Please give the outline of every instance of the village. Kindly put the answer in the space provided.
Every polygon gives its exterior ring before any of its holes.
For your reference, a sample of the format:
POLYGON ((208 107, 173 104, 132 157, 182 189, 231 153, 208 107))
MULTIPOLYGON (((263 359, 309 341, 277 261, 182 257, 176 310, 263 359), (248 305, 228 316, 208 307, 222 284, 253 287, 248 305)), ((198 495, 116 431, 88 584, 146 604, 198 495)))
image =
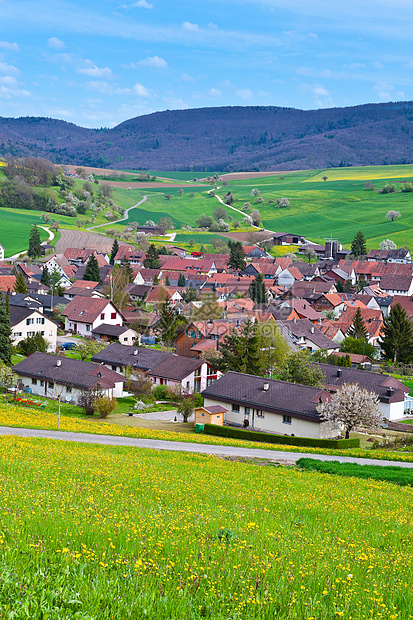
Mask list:
POLYGON ((230 240, 227 254, 192 252, 170 244, 160 250, 153 243, 146 252, 114 240, 111 255, 88 248, 67 248, 63 254, 49 253, 40 261, 0 263, 0 288, 9 311, 12 343, 23 354, 13 368, 19 392, 75 404, 86 393, 98 392, 112 400, 133 393, 136 398, 161 385, 175 392, 177 400, 196 395, 202 396, 183 407, 183 421, 193 420, 200 433, 206 423, 279 435, 320 439, 338 439, 343 428, 324 420, 319 407, 346 384, 355 384, 377 396, 384 427, 398 429, 398 422, 412 415, 411 389, 389 373, 397 370, 383 367, 384 354, 381 346, 386 324, 395 306, 411 319, 413 312, 413 272, 409 250, 373 250, 355 260, 337 239, 327 239, 324 246, 309 243, 301 234, 273 233, 273 244, 296 246, 298 254, 273 258, 259 242, 249 245, 230 240), (223 354, 236 334, 246 334, 261 333, 261 357, 267 360, 258 366, 238 358, 238 362, 225 362, 223 354), (319 372, 314 382, 281 374, 279 368, 289 356, 296 354, 319 372), (89 361, 72 354, 90 342, 89 361))

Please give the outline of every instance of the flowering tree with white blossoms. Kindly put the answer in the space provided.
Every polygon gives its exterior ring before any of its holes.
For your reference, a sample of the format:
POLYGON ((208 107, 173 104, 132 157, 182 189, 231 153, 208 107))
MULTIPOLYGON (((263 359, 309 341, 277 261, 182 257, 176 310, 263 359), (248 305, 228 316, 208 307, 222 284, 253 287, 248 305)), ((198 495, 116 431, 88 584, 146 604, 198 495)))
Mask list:
POLYGON ((360 387, 358 383, 349 383, 344 385, 326 402, 321 404, 316 408, 323 422, 330 422, 335 423, 344 429, 346 438, 348 439, 350 431, 357 427, 362 427, 372 429, 376 429, 380 427, 383 419, 383 414, 379 406, 379 400, 377 394, 360 387))

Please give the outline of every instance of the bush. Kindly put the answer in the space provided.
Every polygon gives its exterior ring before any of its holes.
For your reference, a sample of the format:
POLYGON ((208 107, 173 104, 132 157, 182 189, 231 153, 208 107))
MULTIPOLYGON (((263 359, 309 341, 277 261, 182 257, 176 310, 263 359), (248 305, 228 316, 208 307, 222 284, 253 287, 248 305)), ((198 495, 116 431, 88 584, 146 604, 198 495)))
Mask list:
POLYGON ((100 418, 106 418, 117 406, 117 400, 106 395, 99 397, 95 400, 94 407, 96 412, 100 414, 100 418))
POLYGON ((163 385, 157 385, 152 391, 152 393, 156 399, 157 400, 167 400, 168 396, 168 390, 167 386, 163 385))
POLYGON ((276 435, 254 431, 248 431, 236 428, 225 426, 221 426, 204 424, 204 432, 207 434, 242 439, 248 441, 254 441, 266 443, 283 444, 290 445, 339 449, 360 448, 360 441, 358 438, 350 439, 340 439, 336 440, 328 439, 321 439, 298 437, 276 435))

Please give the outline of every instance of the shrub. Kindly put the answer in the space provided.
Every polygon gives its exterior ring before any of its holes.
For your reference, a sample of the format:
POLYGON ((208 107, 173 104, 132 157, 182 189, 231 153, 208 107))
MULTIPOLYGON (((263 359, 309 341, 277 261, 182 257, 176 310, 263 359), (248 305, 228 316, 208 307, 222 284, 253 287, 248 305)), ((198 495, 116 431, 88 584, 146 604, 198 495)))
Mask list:
POLYGON ((356 448, 360 447, 360 441, 358 438, 350 439, 337 439, 339 440, 297 437, 276 435, 254 431, 248 431, 236 428, 225 426, 221 426, 205 424, 204 431, 207 434, 242 439, 248 441, 254 441, 268 443, 292 445, 301 446, 337 449, 343 449, 356 448))
POLYGON ((366 479, 374 479, 389 482, 403 486, 408 485, 413 486, 413 472, 411 468, 406 468, 395 466, 378 466, 368 464, 362 465, 355 463, 344 463, 337 461, 323 461, 316 459, 306 458, 302 458, 297 461, 297 466, 303 469, 342 476, 349 476, 366 479))
POLYGON ((117 400, 107 395, 96 398, 94 405, 95 409, 99 414, 101 418, 106 418, 117 406, 117 400))
POLYGON ((156 399, 157 400, 166 400, 168 397, 168 390, 167 386, 163 385, 158 385, 153 389, 152 393, 156 399))

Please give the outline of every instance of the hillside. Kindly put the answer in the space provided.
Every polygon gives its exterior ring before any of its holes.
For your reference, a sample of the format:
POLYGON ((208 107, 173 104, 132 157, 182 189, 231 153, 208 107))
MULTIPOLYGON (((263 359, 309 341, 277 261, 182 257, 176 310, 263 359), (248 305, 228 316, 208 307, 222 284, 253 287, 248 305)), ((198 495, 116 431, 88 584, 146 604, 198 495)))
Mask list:
POLYGON ((224 171, 241 170, 295 170, 347 166, 400 164, 413 162, 413 148, 408 137, 413 128, 413 101, 393 103, 369 104, 353 107, 304 111, 295 109, 275 107, 222 107, 160 112, 130 119, 111 129, 85 129, 64 121, 45 118, 0 118, 0 155, 34 155, 47 158, 57 163, 96 166, 119 169, 186 170, 224 171))

